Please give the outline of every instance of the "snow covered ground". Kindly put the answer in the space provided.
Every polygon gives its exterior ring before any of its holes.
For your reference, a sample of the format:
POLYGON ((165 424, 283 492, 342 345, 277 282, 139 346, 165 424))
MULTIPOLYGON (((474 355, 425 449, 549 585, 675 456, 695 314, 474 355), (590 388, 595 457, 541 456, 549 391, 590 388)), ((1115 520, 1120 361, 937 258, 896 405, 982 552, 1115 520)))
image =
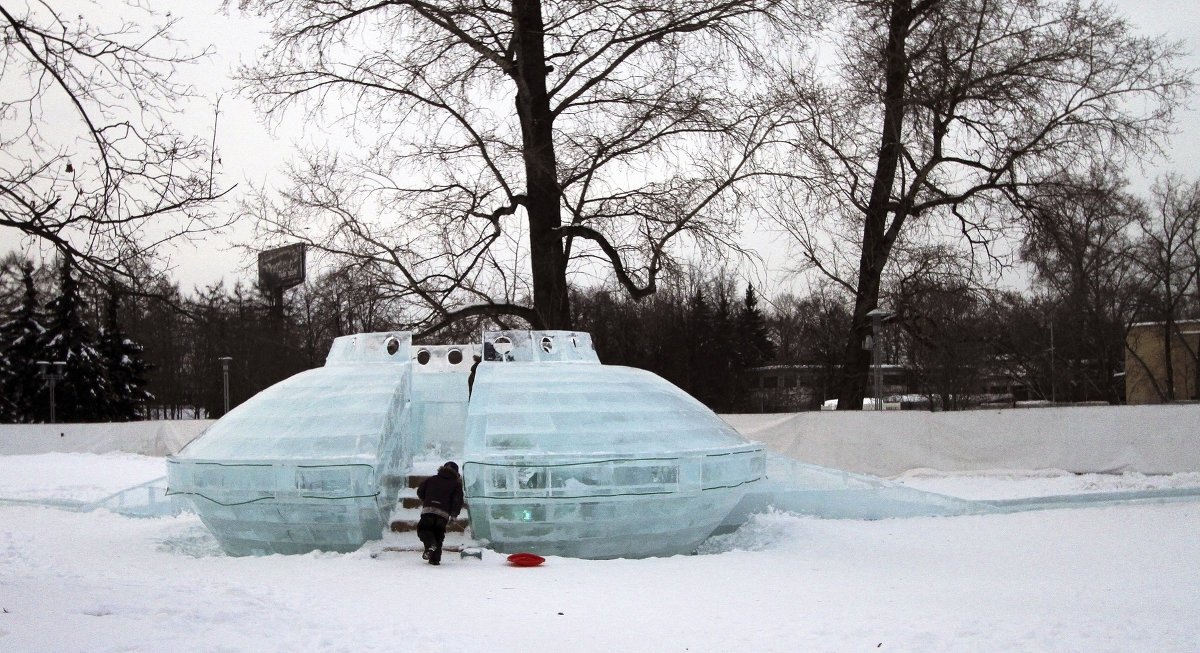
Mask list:
MULTIPOLYGON (((414 544, 413 535, 392 535, 355 553, 229 559, 193 514, 148 520, 0 502, 0 651, 485 651, 490 652, 789 651, 1196 651, 1200 643, 1200 502, 1030 512, 987 516, 859 521, 822 520, 778 514, 760 516, 735 533, 708 541, 701 555, 642 560, 587 561, 552 557, 540 568, 510 568, 502 556, 485 551, 482 561, 448 554, 441 567, 429 567, 412 553, 371 554, 385 544, 414 544)), ((94 501, 165 473, 163 459, 122 453, 47 453, 0 456, 0 498, 94 501)), ((971 498, 1006 498, 1078 492, 1200 485, 1198 473, 1158 476, 1006 471, 944 473, 917 469, 896 479, 913 487, 971 498)))

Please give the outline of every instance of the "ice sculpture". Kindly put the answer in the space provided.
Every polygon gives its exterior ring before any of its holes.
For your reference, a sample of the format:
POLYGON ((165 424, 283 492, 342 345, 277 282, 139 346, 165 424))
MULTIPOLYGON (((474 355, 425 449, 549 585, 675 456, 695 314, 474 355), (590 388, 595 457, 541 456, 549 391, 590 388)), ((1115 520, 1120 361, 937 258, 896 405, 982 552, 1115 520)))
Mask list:
POLYGON ((751 443, 701 403, 654 374, 634 368, 600 365, 587 333, 557 331, 485 332, 483 361, 478 368, 468 412, 463 469, 473 533, 501 553, 521 551, 586 558, 641 557, 690 553, 725 520, 750 486, 764 479, 765 451, 761 444, 751 443))
POLYGON ((369 540, 380 538, 412 459, 410 333, 359 334, 335 339, 324 367, 308 370, 270 387, 224 416, 167 462, 169 493, 189 496, 199 516, 229 555, 300 553, 314 550, 353 551, 369 540))

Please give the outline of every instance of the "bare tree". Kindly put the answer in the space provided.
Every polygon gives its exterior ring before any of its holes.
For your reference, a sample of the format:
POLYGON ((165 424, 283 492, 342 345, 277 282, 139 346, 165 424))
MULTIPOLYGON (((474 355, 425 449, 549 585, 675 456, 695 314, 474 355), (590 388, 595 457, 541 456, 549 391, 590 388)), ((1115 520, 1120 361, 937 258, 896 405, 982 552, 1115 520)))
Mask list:
POLYGON ((78 9, 40 0, 0 3, 0 90, 0 227, 9 227, 66 255, 81 271, 96 281, 113 275, 134 282, 148 271, 147 262, 163 242, 216 227, 206 204, 222 193, 214 188, 212 149, 202 140, 184 135, 167 123, 180 104, 189 97, 189 88, 175 81, 176 66, 193 61, 195 56, 181 53, 169 32, 178 20, 154 14, 134 3, 122 6, 121 16, 138 16, 152 24, 144 27, 125 17, 111 26, 89 23, 78 9))
POLYGON ((1025 233, 1020 256, 1033 266, 1035 283, 1044 290, 1044 331, 1058 334, 1056 343, 1047 343, 1043 335, 1042 346, 1064 364, 1052 366, 1056 372, 1080 372, 1072 380, 1082 396, 1065 396, 1077 400, 1099 397, 1118 404, 1125 394, 1113 375, 1122 369, 1128 329, 1136 314, 1143 281, 1135 263, 1133 229, 1144 214, 1142 202, 1125 191, 1125 180, 1109 166, 1092 168, 1086 175, 1065 174, 1048 180, 1026 193, 1020 204, 1025 233))
POLYGON ((822 279, 806 296, 785 295, 774 299, 770 329, 778 346, 776 360, 784 364, 793 363, 811 366, 815 370, 812 381, 815 407, 836 396, 836 379, 843 352, 841 338, 849 324, 848 303, 841 287, 822 279))
POLYGON ((986 313, 987 298, 967 280, 948 275, 924 275, 910 279, 900 287, 894 320, 902 332, 903 348, 918 391, 927 397, 931 407, 940 407, 945 410, 961 410, 979 401, 978 395, 987 390, 985 384, 997 371, 991 359, 993 340, 986 313))
POLYGON ((854 294, 853 325, 848 334, 839 408, 860 408, 870 358, 861 345, 871 326, 867 313, 880 306, 881 290, 896 249, 953 233, 986 257, 996 256, 990 248, 1011 224, 1012 204, 1042 180, 1082 164, 1150 151, 1168 127, 1174 111, 1191 87, 1190 72, 1179 68, 1180 45, 1135 35, 1130 26, 1106 5, 1065 0, 846 0, 847 15, 837 34, 844 42, 838 80, 823 87, 807 116, 816 141, 801 151, 797 167, 809 166, 817 180, 796 210, 781 215, 784 225, 794 234, 806 264, 838 280, 854 294))
POLYGON ((327 129, 344 128, 358 151, 321 149, 291 170, 291 187, 278 198, 264 194, 253 209, 266 238, 307 242, 317 252, 385 265, 397 300, 406 302, 414 323, 432 327, 478 315, 511 316, 540 327, 570 327, 568 277, 615 279, 633 298, 650 294, 686 247, 696 247, 711 259, 736 253, 734 216, 746 199, 742 191, 755 176, 769 173, 764 161, 789 117, 790 96, 766 92, 767 54, 793 48, 800 18, 796 0, 689 0, 581 2, 577 0, 343 1, 244 0, 241 6, 269 16, 275 28, 262 64, 244 72, 248 88, 268 115, 277 116, 293 105, 327 129))
POLYGON ((1189 350, 1185 353, 1194 361, 1200 360, 1196 352, 1190 348, 1179 327, 1178 322, 1200 308, 1194 301, 1196 285, 1200 283, 1200 260, 1196 258, 1197 244, 1200 239, 1200 181, 1186 181, 1176 175, 1167 175, 1158 181, 1152 190, 1151 205, 1138 222, 1135 256, 1139 269, 1146 281, 1147 291, 1144 316, 1162 324, 1164 372, 1163 386, 1155 386, 1164 402, 1186 397, 1176 385, 1173 347, 1178 343, 1189 350))

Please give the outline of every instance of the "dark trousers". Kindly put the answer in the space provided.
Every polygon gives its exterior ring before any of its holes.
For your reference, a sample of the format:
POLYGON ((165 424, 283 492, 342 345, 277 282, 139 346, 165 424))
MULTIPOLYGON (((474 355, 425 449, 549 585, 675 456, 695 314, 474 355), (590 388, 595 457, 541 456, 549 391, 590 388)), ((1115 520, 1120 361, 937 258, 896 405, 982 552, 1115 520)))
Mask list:
POLYGON ((431 513, 423 513, 420 518, 417 528, 417 535, 427 550, 432 549, 430 560, 436 562, 440 559, 448 521, 445 517, 431 513))

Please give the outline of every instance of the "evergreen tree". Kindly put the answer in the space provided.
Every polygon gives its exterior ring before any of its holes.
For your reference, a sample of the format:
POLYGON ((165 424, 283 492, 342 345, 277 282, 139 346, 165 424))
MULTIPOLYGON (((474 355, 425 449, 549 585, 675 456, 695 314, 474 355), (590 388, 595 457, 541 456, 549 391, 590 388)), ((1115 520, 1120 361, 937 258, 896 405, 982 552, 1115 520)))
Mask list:
POLYGON ((110 393, 106 401, 108 418, 114 421, 129 421, 141 418, 149 401, 155 398, 146 390, 148 365, 144 359, 142 346, 128 338, 121 327, 118 317, 120 313, 120 299, 119 288, 114 284, 110 284, 107 297, 107 312, 104 327, 100 331, 99 347, 106 369, 107 389, 110 393))
POLYGON ((26 261, 21 267, 24 292, 20 303, 10 311, 5 322, 0 325, 0 407, 0 420, 7 422, 34 422, 37 400, 42 382, 38 377, 37 361, 42 358, 45 331, 33 277, 33 265, 26 261))
POLYGON ((743 369, 759 366, 773 359, 775 354, 775 344, 770 340, 767 319, 758 306, 758 299, 752 284, 748 285, 744 296, 743 303, 738 316, 738 333, 740 337, 739 352, 741 356, 743 369))
POLYGON ((684 334, 686 351, 686 384, 683 389, 702 402, 711 407, 713 401, 714 353, 713 349, 715 318, 713 310, 709 305, 702 284, 699 283, 687 302, 684 334))
POLYGON ((66 256, 61 263, 59 296, 48 304, 45 354, 48 361, 65 361, 64 376, 56 385, 56 422, 76 422, 107 419, 109 393, 105 376, 105 367, 103 359, 97 350, 97 338, 82 317, 79 287, 71 272, 72 266, 70 256, 66 256))
POLYGON ((742 368, 739 352, 738 339, 737 311, 734 306, 732 282, 721 276, 714 280, 712 292, 714 293, 714 308, 709 339, 708 375, 707 384, 711 399, 706 403, 716 411, 729 412, 735 404, 736 382, 742 368))

